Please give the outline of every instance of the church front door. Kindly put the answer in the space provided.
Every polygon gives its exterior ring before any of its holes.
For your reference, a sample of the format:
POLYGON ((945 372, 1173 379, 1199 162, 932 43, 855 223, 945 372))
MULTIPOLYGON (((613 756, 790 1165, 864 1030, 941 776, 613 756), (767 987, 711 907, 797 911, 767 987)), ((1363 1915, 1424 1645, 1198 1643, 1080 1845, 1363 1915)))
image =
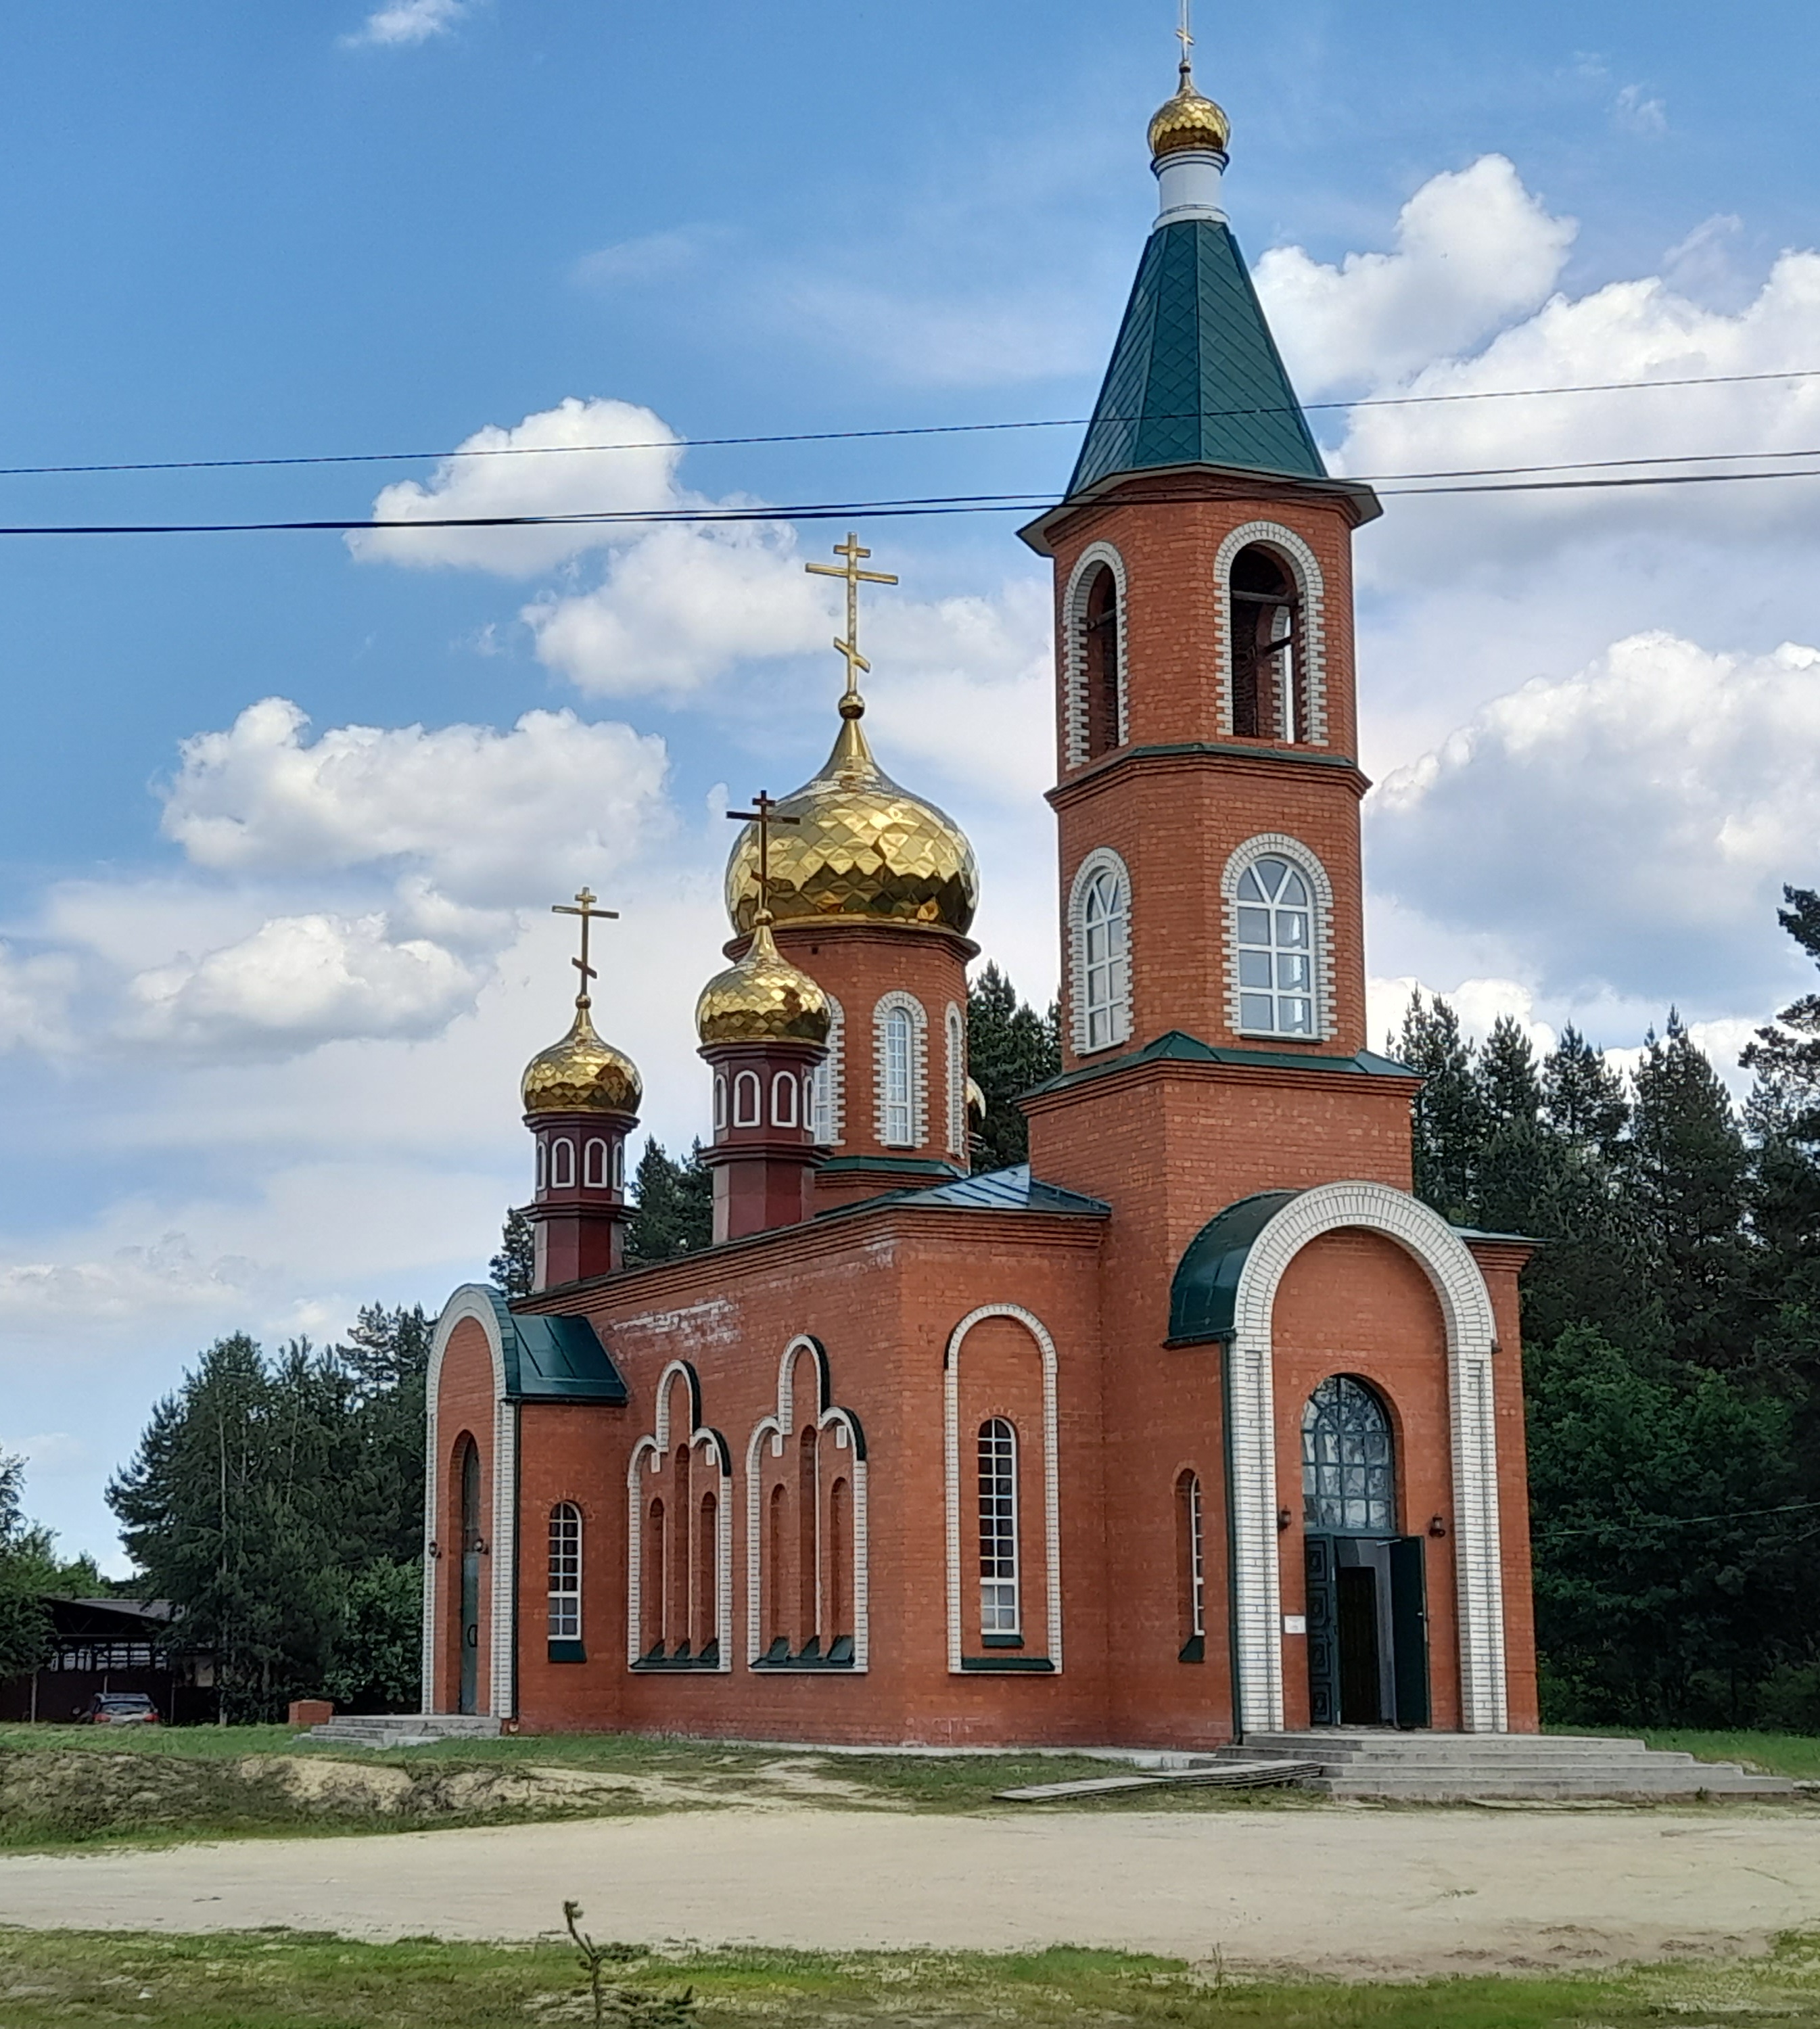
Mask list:
POLYGON ((459 1624, 459 1669, 458 1710, 463 1714, 477 1712, 480 1597, 480 1462, 477 1449, 470 1442, 463 1453, 461 1474, 461 1583, 459 1624))
POLYGON ((1314 1725, 1425 1727, 1430 1721, 1423 1541, 1420 1538, 1374 1538, 1312 1531, 1305 1537, 1307 1625, 1310 1721, 1314 1725))

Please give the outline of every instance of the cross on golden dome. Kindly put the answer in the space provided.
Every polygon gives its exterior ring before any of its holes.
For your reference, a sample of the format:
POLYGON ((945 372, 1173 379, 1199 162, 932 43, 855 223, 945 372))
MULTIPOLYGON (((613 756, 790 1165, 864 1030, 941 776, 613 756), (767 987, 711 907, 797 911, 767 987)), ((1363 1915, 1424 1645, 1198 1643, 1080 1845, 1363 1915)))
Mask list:
POLYGON ((833 554, 845 559, 843 565, 837 566, 811 562, 804 566, 808 573, 844 579, 846 583, 847 630, 845 640, 836 638, 833 647, 846 658, 847 684, 840 704, 843 718, 858 718, 864 710, 858 685, 858 672, 870 673, 870 666, 858 649, 858 587, 861 582, 895 585, 900 581, 895 575, 861 569, 860 562, 871 555, 871 551, 858 544, 856 532, 849 532, 844 544, 834 546, 833 554))
POLYGON ((779 803, 761 789, 751 810, 726 812, 729 820, 756 823, 758 829, 759 907, 754 922, 765 925, 773 920, 768 903, 770 893, 770 828, 774 825, 796 826, 803 822, 799 815, 778 815, 779 803))
POLYGON ((1195 43, 1192 31, 1192 0, 1181 0, 1181 18, 1177 35, 1182 46, 1181 69, 1184 82, 1192 73, 1192 50, 1195 43))
POLYGON ((619 911, 595 908, 597 897, 585 886, 574 896, 574 905, 552 905, 552 912, 578 917, 580 920, 580 955, 570 961, 581 975, 576 1005, 584 1010, 591 1005, 588 982, 599 975, 589 963, 591 923, 595 920, 617 920, 619 911))

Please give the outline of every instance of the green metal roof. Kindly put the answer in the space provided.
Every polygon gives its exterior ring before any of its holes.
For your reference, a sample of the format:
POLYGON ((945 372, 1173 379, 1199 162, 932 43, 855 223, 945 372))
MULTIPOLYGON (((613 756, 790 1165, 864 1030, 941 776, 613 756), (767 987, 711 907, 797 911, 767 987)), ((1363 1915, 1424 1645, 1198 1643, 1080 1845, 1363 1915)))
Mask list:
POLYGON ((1110 477, 1149 469, 1199 463, 1321 480, 1327 474, 1229 228, 1221 221, 1193 218, 1159 227, 1147 244, 1112 358, 1068 492, 1069 498, 1110 477))
POLYGON ((870 1211, 884 1207, 947 1210, 1005 1211, 1103 1218, 1110 1215, 1110 1207, 1103 1201, 1033 1178, 1029 1163, 967 1175, 930 1188, 901 1190, 833 1207, 817 1215, 817 1220, 837 1219, 851 1212, 870 1211))
POLYGON ((1184 1032, 1173 1029, 1136 1050, 1109 1059, 1101 1059, 1045 1081, 1025 1097, 1062 1090, 1139 1065, 1161 1062, 1196 1063, 1240 1067, 1302 1070, 1414 1078, 1418 1075, 1407 1066, 1368 1050, 1344 1056, 1288 1051, 1214 1046, 1184 1032))
POLYGON ((1202 1229, 1182 1256, 1172 1282, 1169 1342, 1179 1345, 1229 1338, 1233 1330, 1236 1289, 1250 1250, 1266 1225, 1300 1193, 1292 1189, 1258 1193, 1229 1205, 1202 1229))
POLYGON ((623 1404, 628 1398, 626 1386, 588 1318, 513 1311, 502 1293, 489 1286, 488 1293, 500 1326, 507 1399, 581 1401, 623 1404))

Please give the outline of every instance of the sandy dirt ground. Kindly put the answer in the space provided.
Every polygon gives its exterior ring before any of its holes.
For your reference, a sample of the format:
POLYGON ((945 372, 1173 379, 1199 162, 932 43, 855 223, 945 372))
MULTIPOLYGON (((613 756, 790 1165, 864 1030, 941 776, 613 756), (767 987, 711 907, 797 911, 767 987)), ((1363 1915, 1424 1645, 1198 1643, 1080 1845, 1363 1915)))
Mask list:
POLYGON ((1820 1814, 1331 1810, 1292 1814, 906 1816, 775 1808, 393 1835, 239 1842, 126 1853, 0 1858, 0 1922, 20 1925, 198 1931, 280 1924, 364 1937, 531 1938, 555 1931, 565 1897, 582 1902, 594 1933, 635 1942, 748 1942, 819 1949, 1020 1948, 1061 1942, 1129 1948, 1203 1960, 1218 1948, 1231 1964, 1362 1977, 1599 1964, 1625 1959, 1757 1951, 1779 1930, 1820 1924, 1820 1814))

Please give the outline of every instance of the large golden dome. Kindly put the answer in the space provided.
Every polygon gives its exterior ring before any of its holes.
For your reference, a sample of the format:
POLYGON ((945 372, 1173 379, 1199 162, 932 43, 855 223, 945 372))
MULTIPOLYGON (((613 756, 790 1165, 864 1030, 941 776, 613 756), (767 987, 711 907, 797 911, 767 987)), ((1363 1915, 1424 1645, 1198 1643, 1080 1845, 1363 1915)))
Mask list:
MULTIPOLYGON (((957 824, 938 807, 896 785, 876 763, 858 722, 864 704, 853 694, 842 699, 843 726, 827 762, 818 775, 776 805, 779 817, 800 820, 773 829, 769 849, 769 910, 778 922, 853 920, 943 929, 964 935, 971 925, 978 900, 978 870, 971 845, 957 824)), ((758 826, 752 823, 740 833, 728 864, 725 887, 727 910, 736 932, 751 932, 760 911, 758 826)))
POLYGON ((1178 91, 1159 109, 1149 124, 1148 139, 1153 158, 1158 159, 1186 150, 1210 150, 1225 155, 1230 137, 1230 121, 1223 109, 1195 89, 1188 64, 1182 65, 1178 91))
POLYGON ((578 1001, 573 1023, 565 1037, 532 1058, 522 1076, 521 1095, 525 1112, 529 1115, 576 1112, 636 1114, 642 1096, 642 1080, 628 1057, 599 1037, 592 1026, 587 999, 578 1001))
POLYGON ((832 1017, 826 997, 816 981, 785 959, 777 949, 768 922, 759 922, 747 953, 736 963, 711 980, 701 992, 695 1012, 698 1032, 702 1044, 788 1041, 825 1044, 832 1017))

